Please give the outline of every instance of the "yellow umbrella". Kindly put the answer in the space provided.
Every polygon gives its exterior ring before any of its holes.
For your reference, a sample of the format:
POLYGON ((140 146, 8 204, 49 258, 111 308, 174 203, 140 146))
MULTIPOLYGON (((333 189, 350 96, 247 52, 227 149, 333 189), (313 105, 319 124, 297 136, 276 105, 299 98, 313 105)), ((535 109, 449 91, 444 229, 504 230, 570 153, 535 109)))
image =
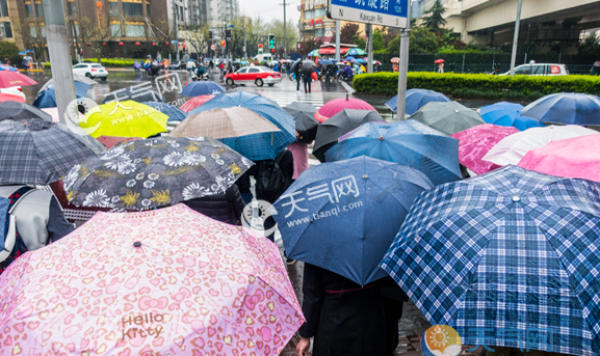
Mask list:
POLYGON ((80 125, 83 130, 94 138, 101 136, 130 137, 137 137, 146 138, 166 131, 168 116, 151 107, 131 100, 119 102, 112 102, 92 108, 81 120, 80 125))

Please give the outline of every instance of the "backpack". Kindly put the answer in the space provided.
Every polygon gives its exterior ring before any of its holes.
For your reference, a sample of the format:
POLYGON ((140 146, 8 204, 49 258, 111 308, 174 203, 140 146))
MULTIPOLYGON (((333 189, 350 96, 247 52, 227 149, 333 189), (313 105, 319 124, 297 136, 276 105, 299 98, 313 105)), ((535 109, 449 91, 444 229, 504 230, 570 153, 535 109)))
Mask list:
POLYGON ((2 274, 9 265, 21 255, 28 251, 27 247, 17 231, 15 216, 11 215, 12 210, 16 206, 18 201, 28 192, 34 188, 28 187, 22 187, 16 191, 7 198, 0 197, 0 203, 0 207, 5 206, 7 207, 4 209, 0 208, 0 219, 4 215, 4 222, 2 226, 0 237, 0 247, 3 247, 0 251, 0 274, 2 274), (7 205, 1 203, 2 202, 7 202, 7 205))
POLYGON ((276 156, 274 160, 259 161, 258 172, 255 178, 257 183, 258 190, 262 199, 272 203, 291 185, 291 179, 285 175, 279 164, 288 151, 289 150, 285 149, 276 156))

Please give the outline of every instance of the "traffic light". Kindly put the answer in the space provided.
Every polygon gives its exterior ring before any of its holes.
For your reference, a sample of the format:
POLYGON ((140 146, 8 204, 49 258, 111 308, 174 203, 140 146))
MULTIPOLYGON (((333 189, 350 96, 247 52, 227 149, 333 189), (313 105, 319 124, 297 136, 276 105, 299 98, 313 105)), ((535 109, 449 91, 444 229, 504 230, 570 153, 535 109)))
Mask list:
POLYGON ((275 48, 275 36, 273 34, 269 34, 268 36, 269 40, 269 48, 271 49, 275 48))
POLYGON ((271 48, 271 53, 274 53, 275 51, 275 49, 273 48, 271 48))
POLYGON ((263 54, 263 46, 262 44, 258 44, 258 54, 263 54))
POLYGON ((223 40, 221 42, 223 48, 227 47, 226 46, 226 42, 227 41, 223 40))
POLYGON ((227 29, 226 32, 226 38, 230 39, 232 38, 231 34, 231 30, 227 29))
POLYGON ((212 40, 213 38, 213 36, 212 31, 209 31, 209 39, 212 40))

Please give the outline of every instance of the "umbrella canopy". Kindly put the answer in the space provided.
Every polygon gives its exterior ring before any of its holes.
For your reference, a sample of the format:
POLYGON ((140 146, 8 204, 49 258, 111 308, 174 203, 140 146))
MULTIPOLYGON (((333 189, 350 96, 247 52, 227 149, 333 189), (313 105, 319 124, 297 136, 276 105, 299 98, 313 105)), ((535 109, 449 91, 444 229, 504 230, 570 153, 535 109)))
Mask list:
POLYGON ((105 150, 104 146, 77 128, 69 127, 63 124, 43 121, 38 118, 25 121, 15 121, 9 120, 0 122, 0 185, 20 184, 47 185, 58 180, 73 166, 87 158, 105 150))
POLYGON ((364 60, 361 58, 360 58, 355 61, 362 64, 366 63, 365 60, 364 60))
POLYGON ((172 137, 197 137, 204 136, 219 139, 228 146, 241 154, 251 160, 258 160, 263 153, 272 149, 271 141, 273 133, 281 131, 274 123, 254 112, 248 109, 241 107, 232 107, 228 108, 219 108, 192 115, 178 125, 170 134, 172 137))
POLYGON ((339 137, 355 129, 368 122, 377 121, 385 121, 377 111, 364 110, 344 109, 325 122, 319 125, 318 127, 313 150, 313 155, 322 162, 325 162, 325 153, 338 142, 339 137))
POLYGON ((593 95, 577 93, 558 93, 545 96, 528 105, 522 110, 521 115, 533 118, 543 122, 566 124, 589 125, 600 126, 600 97, 593 95))
MULTIPOLYGON (((33 103, 33 106, 40 108, 50 108, 57 107, 56 96, 54 85, 49 85, 46 90, 39 92, 36 98, 33 103)), ((86 97, 89 86, 88 84, 77 82, 75 82, 75 92, 77 98, 84 98, 86 97)))
POLYGON ((482 107, 479 112, 483 120, 487 123, 499 126, 511 126, 516 128, 520 131, 523 131, 529 128, 536 127, 541 127, 545 126, 543 123, 535 119, 521 115, 521 112, 524 107, 522 105, 506 102, 500 102, 492 105, 482 107))
POLYGON ((222 93, 227 90, 215 82, 207 81, 194 81, 186 85, 181 93, 183 95, 190 97, 194 97, 204 95, 216 95, 222 93))
POLYGON ((306 73, 310 74, 315 71, 316 65, 312 60, 307 59, 302 62, 302 66, 301 68, 302 72, 306 74, 306 73))
POLYGON ((400 61, 400 59, 398 57, 394 57, 390 59, 390 62, 393 63, 399 63, 400 61))
POLYGON ((352 61, 356 60, 356 58, 352 56, 349 56, 345 57, 345 60, 348 61, 352 61))
POLYGON ((112 102, 107 104, 103 104, 93 108, 82 118, 80 125, 83 130, 94 137, 102 136, 131 137, 141 137, 145 138, 166 131, 168 116, 146 105, 130 100, 122 102, 112 102))
POLYGON ((455 181, 462 178, 459 165, 459 141, 414 120, 407 120, 391 124, 385 123, 366 123, 342 141, 335 145, 326 152, 326 161, 331 162, 354 158, 364 155, 370 157, 411 167, 423 172, 435 185, 455 181))
POLYGON ((375 111, 375 108, 366 102, 360 99, 350 98, 340 98, 332 100, 328 102, 324 105, 316 112, 314 116, 316 120, 322 123, 335 115, 340 112, 344 109, 367 110, 375 111))
POLYGON ((516 165, 525 155, 528 151, 545 146, 551 142, 554 141, 588 135, 594 135, 599 132, 576 125, 568 125, 566 126, 550 126, 541 128, 533 128, 517 133, 511 135, 498 142, 482 159, 500 166, 503 166, 511 164, 516 165))
POLYGON ((320 61, 319 64, 324 65, 333 65, 333 62, 330 60, 324 59, 320 61))
POLYGON ((7 120, 25 120, 37 118, 48 122, 52 122, 52 116, 48 114, 33 106, 29 105, 25 103, 20 103, 11 101, 8 101, 0 103, 0 122, 7 120))
POLYGON ((446 62, 442 59, 438 59, 433 62, 436 64, 438 64, 446 62))
POLYGON ((188 113, 192 110, 201 105, 202 105, 216 96, 217 95, 201 95, 188 99, 184 104, 180 106, 180 108, 183 112, 188 113))
POLYGON ((470 169, 478 175, 486 173, 501 167, 493 163, 483 160, 483 158, 489 151, 493 147, 501 140, 508 136, 520 132, 517 128, 510 126, 508 127, 498 126, 491 124, 484 124, 450 135, 459 140, 459 151, 458 156, 460 164, 470 169))
POLYGON ((298 59, 294 61, 290 69, 290 73, 293 73, 295 70, 296 66, 300 65, 300 64, 302 61, 302 59, 298 58, 298 59))
POLYGON ((362 56, 366 55, 366 53, 363 49, 359 48, 352 48, 345 54, 348 56, 362 56))
POLYGON ((106 208, 113 207, 130 210, 140 210, 176 204, 182 201, 225 192, 253 163, 217 140, 202 137, 195 140, 184 138, 162 137, 143 140, 136 140, 120 144, 102 154, 90 157, 80 164, 73 167, 63 179, 63 184, 71 203, 77 206, 106 208))
POLYGON ((147 102, 143 102, 142 104, 149 106, 153 108, 159 112, 164 114, 169 117, 168 121, 182 121, 187 117, 185 112, 179 108, 173 105, 166 103, 151 101, 147 102))
POLYGON ((120 143, 125 142, 136 140, 140 140, 143 138, 135 137, 120 137, 102 136, 95 138, 101 143, 108 149, 110 149, 120 143))
POLYGON ((312 104, 303 102, 295 102, 284 107, 283 109, 291 115, 295 120, 295 127, 298 134, 298 141, 306 143, 311 143, 315 138, 319 122, 315 120, 314 115, 317 110, 312 104))
POLYGON ((257 94, 241 91, 233 91, 235 92, 224 93, 219 95, 213 99, 189 112, 188 116, 217 108, 226 108, 240 106, 251 110, 275 124, 281 131, 269 134, 270 138, 270 144, 267 150, 260 151, 256 151, 256 160, 271 159, 275 158, 283 149, 296 140, 294 118, 281 108, 273 101, 257 94))
POLYGON ((0 64, 0 71, 7 71, 18 72, 18 69, 9 65, 5 64, 0 64))
POLYGON ((113 102, 117 101, 122 102, 128 100, 132 100, 138 102, 138 103, 150 101, 165 101, 164 97, 156 91, 145 87, 132 86, 110 92, 105 98, 103 102, 104 104, 113 102))
MULTIPOLYGON (((451 99, 450 99, 441 93, 435 91, 424 89, 409 89, 406 93, 406 103, 405 114, 412 115, 421 108, 430 102, 451 102, 451 99)), ((395 96, 384 104, 394 112, 398 111, 397 110, 397 96, 395 96)))
POLYGON ((251 231, 222 223, 195 212, 183 205, 155 211, 123 214, 99 213, 69 236, 45 248, 25 254, 12 264, 0 278, 0 304, 8 306, 0 311, 3 331, 0 353, 12 354, 15 347, 33 354, 41 354, 58 347, 65 356, 81 355, 82 349, 95 351, 89 354, 118 355, 170 355, 174 356, 205 355, 278 355, 305 320, 276 245, 251 231), (5 342, 21 338, 19 344, 5 342), (21 328, 25 319, 31 327, 21 328), (86 311, 76 312, 79 307, 86 311))
POLYGON ((0 93, 0 102, 12 101, 15 102, 24 103, 26 102, 24 98, 20 96, 16 95, 8 94, 4 93, 0 93))
POLYGON ((420 195, 416 200, 393 244, 382 262, 382 266, 409 296, 432 325, 449 325, 459 333, 463 344, 522 348, 525 341, 528 348, 577 355, 595 355, 600 353, 600 346, 595 342, 600 336, 596 327, 599 316, 596 306, 600 297, 595 286, 600 283, 596 268, 600 253, 600 207, 598 203, 599 184, 588 181, 548 176, 514 166, 509 166, 485 175, 439 186, 420 195), (532 330, 543 330, 539 337, 532 330))
POLYGON ((39 84, 29 77, 18 72, 8 71, 0 71, 0 88, 6 88, 18 86, 25 86, 39 84))
POLYGON ((530 150, 521 160, 518 165, 524 168, 555 176, 573 178, 581 178, 600 182, 600 135, 589 135, 574 138, 551 142, 546 146, 536 149, 530 150))
POLYGON ((396 235, 415 198, 424 190, 434 186, 421 172, 408 167, 363 156, 341 162, 327 163, 316 166, 303 173, 274 204, 277 213, 274 217, 281 232, 288 258, 300 260, 324 268, 347 278, 363 286, 378 279, 385 277, 384 271, 379 268, 379 263, 396 235))
MULTIPOLYGON (((73 73, 73 78, 75 83, 76 82, 82 83, 90 85, 95 85, 99 83, 94 80, 86 77, 85 76, 73 73)), ((46 82, 38 92, 38 93, 43 91, 47 89, 50 85, 54 85, 54 78, 52 78, 46 82)))
POLYGON ((309 52, 307 56, 310 57, 321 57, 321 56, 318 52, 318 50, 314 50, 310 52, 309 52))
POLYGON ((410 118, 423 123, 437 130, 449 135, 462 131, 481 124, 485 123, 478 113, 456 102, 430 102, 410 117, 410 118))

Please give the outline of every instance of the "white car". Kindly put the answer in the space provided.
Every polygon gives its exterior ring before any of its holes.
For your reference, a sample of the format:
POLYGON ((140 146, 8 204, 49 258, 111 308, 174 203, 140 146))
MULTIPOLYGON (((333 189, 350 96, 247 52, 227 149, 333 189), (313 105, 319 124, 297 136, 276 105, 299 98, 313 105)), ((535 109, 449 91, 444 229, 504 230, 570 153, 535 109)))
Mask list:
POLYGON ((26 97, 22 90, 23 89, 19 86, 13 86, 15 87, 11 87, 0 89, 0 93, 8 94, 17 96, 22 97, 26 102, 26 97))
POLYGON ((105 82, 108 76, 108 72, 101 64, 93 63, 81 63, 73 66, 73 73, 88 77, 93 79, 98 78, 105 82))
MULTIPOLYGON (((514 72, 515 75, 522 75, 545 76, 564 76, 569 75, 568 67, 564 64, 546 63, 530 63, 517 66, 514 72)), ((500 75, 510 75, 510 71, 509 71, 500 75)))

